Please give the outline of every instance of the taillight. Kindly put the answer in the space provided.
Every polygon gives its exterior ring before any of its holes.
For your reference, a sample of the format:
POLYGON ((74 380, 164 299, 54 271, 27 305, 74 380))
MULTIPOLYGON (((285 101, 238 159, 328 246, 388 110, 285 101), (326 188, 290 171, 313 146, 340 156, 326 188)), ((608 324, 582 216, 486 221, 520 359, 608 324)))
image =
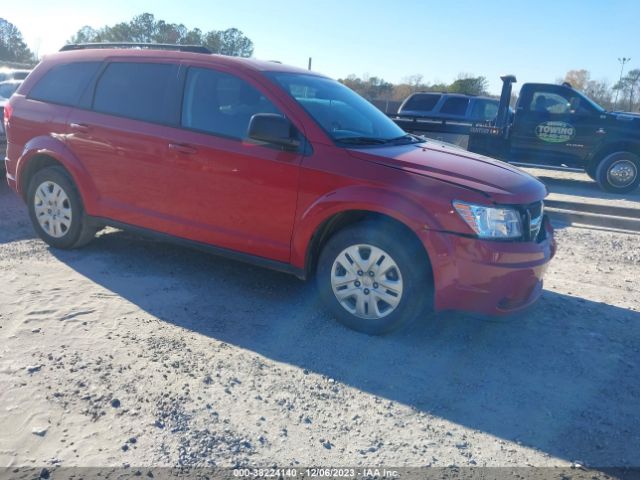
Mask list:
POLYGON ((8 102, 4 107, 4 120, 5 130, 7 129, 8 123, 12 114, 13 109, 11 105, 8 102))

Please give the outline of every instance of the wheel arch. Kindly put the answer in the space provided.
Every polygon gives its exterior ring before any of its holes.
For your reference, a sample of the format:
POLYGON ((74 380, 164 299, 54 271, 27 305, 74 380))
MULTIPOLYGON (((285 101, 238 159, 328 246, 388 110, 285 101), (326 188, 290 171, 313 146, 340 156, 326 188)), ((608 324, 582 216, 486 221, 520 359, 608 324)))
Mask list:
POLYGON ((599 147, 591 156, 587 164, 585 169, 589 172, 595 173, 595 171, 599 162, 611 154, 618 152, 630 152, 640 156, 640 142, 628 141, 617 141, 615 142, 607 143, 599 147))
MULTIPOLYGON (((311 277, 315 272, 317 262, 323 247, 334 234, 350 226, 361 223, 368 222, 374 222, 379 224, 383 227, 397 232, 399 236, 403 236, 412 243, 414 248, 424 256, 424 260, 431 270, 432 266, 429 254, 424 246, 414 231, 405 223, 387 214, 374 210, 343 210, 332 215, 324 220, 314 231, 308 244, 305 254, 304 271, 307 278, 311 277)), ((433 279, 433 273, 431 272, 432 281, 433 279)))
POLYGON ((292 238, 290 263, 304 272, 307 278, 314 273, 319 253, 326 241, 336 232, 350 225, 366 220, 373 220, 382 222, 405 233, 424 252, 426 260, 431 264, 429 254, 417 234, 420 229, 427 228, 439 229, 440 225, 427 209, 409 196, 376 187, 354 185, 327 193, 311 204, 298 216, 292 238))
POLYGON ((95 189, 89 175, 79 161, 64 143, 51 137, 37 137, 26 144, 24 149, 17 163, 16 173, 17 191, 26 200, 30 180, 37 171, 49 166, 60 166, 67 171, 78 191, 87 211, 93 210, 96 202, 95 189))
POLYGON ((64 168, 68 173, 68 170, 62 163, 49 153, 45 152, 39 152, 32 156, 20 171, 17 178, 20 191, 20 193, 25 201, 27 200, 28 187, 33 177, 36 173, 44 168, 51 166, 58 166, 64 168))

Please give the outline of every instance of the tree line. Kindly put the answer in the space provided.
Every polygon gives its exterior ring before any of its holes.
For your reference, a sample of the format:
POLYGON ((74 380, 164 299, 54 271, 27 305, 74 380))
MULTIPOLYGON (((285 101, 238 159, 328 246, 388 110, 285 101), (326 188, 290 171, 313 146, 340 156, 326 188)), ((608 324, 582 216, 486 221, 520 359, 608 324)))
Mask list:
POLYGON ((378 100, 401 101, 413 93, 419 91, 432 91, 469 94, 470 95, 488 95, 487 89, 488 83, 485 77, 461 73, 451 84, 441 83, 428 83, 424 81, 423 76, 418 74, 406 77, 398 84, 390 83, 379 77, 366 75, 361 78, 354 75, 350 75, 339 81, 369 100, 378 100))
POLYGON ((212 30, 205 32, 198 28, 189 29, 182 24, 170 23, 160 19, 156 19, 152 13, 144 13, 134 17, 129 22, 121 22, 111 26, 107 26, 97 29, 90 26, 84 26, 70 39, 68 43, 122 42, 157 43, 205 46, 214 53, 234 56, 249 57, 253 54, 254 48, 253 42, 239 30, 235 28, 231 28, 224 30, 212 30))
MULTIPOLYGON (((459 74, 458 78, 451 83, 428 83, 423 81, 422 75, 415 75, 406 77, 398 84, 390 83, 379 77, 366 75, 362 77, 351 75, 339 80, 344 84, 371 101, 383 101, 400 102, 406 98, 412 93, 420 91, 432 91, 492 96, 498 99, 497 95, 489 95, 487 91, 487 81, 485 77, 468 74, 459 74)), ((564 77, 557 78, 557 83, 567 82, 571 84, 574 89, 580 91, 607 110, 622 110, 632 112, 640 111, 640 69, 631 70, 613 85, 604 80, 593 80, 588 69, 569 70, 564 77)), ((513 94, 511 100, 512 107, 517 100, 517 95, 513 94)))
MULTIPOLYGON (((88 26, 82 27, 69 39, 69 43, 124 42, 188 44, 205 46, 215 53, 235 56, 250 57, 254 50, 254 43, 237 28, 203 31, 198 28, 188 29, 184 24, 170 23, 161 19, 156 19, 152 13, 143 13, 134 17, 129 21, 99 28, 88 26)), ((406 77, 399 83, 395 84, 386 81, 381 77, 365 75, 361 77, 350 75, 340 81, 369 100, 401 101, 415 91, 436 91, 468 94, 473 95, 487 95, 487 81, 485 77, 468 74, 461 74, 451 83, 427 83, 420 74, 406 77)), ((608 110, 640 111, 640 69, 631 70, 612 86, 604 80, 593 80, 588 69, 569 70, 558 82, 567 81, 576 89, 580 91, 608 110)), ((4 18, 0 18, 0 62, 33 65, 37 62, 36 54, 28 48, 19 29, 4 18)), ((512 103, 517 98, 512 95, 512 103)))
MULTIPOLYGON (((156 19, 152 13, 144 13, 133 17, 130 21, 95 28, 88 26, 83 26, 69 39, 68 43, 134 42, 139 43, 158 43, 205 46, 214 53, 233 56, 250 57, 254 50, 254 44, 243 32, 235 28, 220 30, 203 31, 198 28, 188 29, 184 24, 170 23, 161 19, 156 19)), ((0 18, 0 61, 7 63, 20 63, 30 65, 34 65, 37 61, 36 55, 28 47, 19 29, 4 18, 0 18)))
POLYGON ((0 18, 0 61, 14 63, 33 64, 37 61, 34 53, 28 48, 19 29, 14 25, 3 18, 0 18))
POLYGON ((567 72, 563 79, 558 80, 569 82, 573 88, 580 91, 607 110, 622 110, 632 112, 640 111, 640 97, 639 93, 640 85, 640 69, 635 69, 631 70, 617 82, 611 86, 604 80, 592 80, 589 70, 581 69, 579 70, 571 70, 567 72))

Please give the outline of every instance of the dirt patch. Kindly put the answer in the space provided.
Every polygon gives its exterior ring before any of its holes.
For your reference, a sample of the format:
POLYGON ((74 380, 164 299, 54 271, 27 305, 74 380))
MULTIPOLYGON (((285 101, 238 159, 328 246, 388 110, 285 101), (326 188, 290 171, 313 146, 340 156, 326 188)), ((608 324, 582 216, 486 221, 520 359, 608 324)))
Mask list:
POLYGON ((572 228, 558 230, 559 253, 549 269, 543 297, 533 310, 513 318, 483 320, 464 315, 447 315, 421 322, 388 337, 373 338, 342 328, 320 309, 313 287, 288 276, 109 230, 84 250, 60 252, 35 239, 22 203, 4 186, 0 188, 0 425, 0 463, 4 466, 190 466, 353 465, 426 466, 471 465, 504 466, 551 465, 640 466, 640 412, 637 407, 640 396, 640 236, 572 228))

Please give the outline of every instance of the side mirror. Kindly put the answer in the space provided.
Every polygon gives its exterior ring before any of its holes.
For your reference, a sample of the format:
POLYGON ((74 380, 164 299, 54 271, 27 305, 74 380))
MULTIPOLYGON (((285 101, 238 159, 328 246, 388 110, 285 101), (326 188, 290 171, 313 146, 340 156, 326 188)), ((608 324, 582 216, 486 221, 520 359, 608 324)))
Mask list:
POLYGON ((300 146, 300 140, 296 137, 296 133, 294 128, 290 121, 281 115, 268 113, 259 113, 252 116, 249 124, 248 135, 251 139, 276 145, 283 147, 289 150, 297 150, 300 146))

